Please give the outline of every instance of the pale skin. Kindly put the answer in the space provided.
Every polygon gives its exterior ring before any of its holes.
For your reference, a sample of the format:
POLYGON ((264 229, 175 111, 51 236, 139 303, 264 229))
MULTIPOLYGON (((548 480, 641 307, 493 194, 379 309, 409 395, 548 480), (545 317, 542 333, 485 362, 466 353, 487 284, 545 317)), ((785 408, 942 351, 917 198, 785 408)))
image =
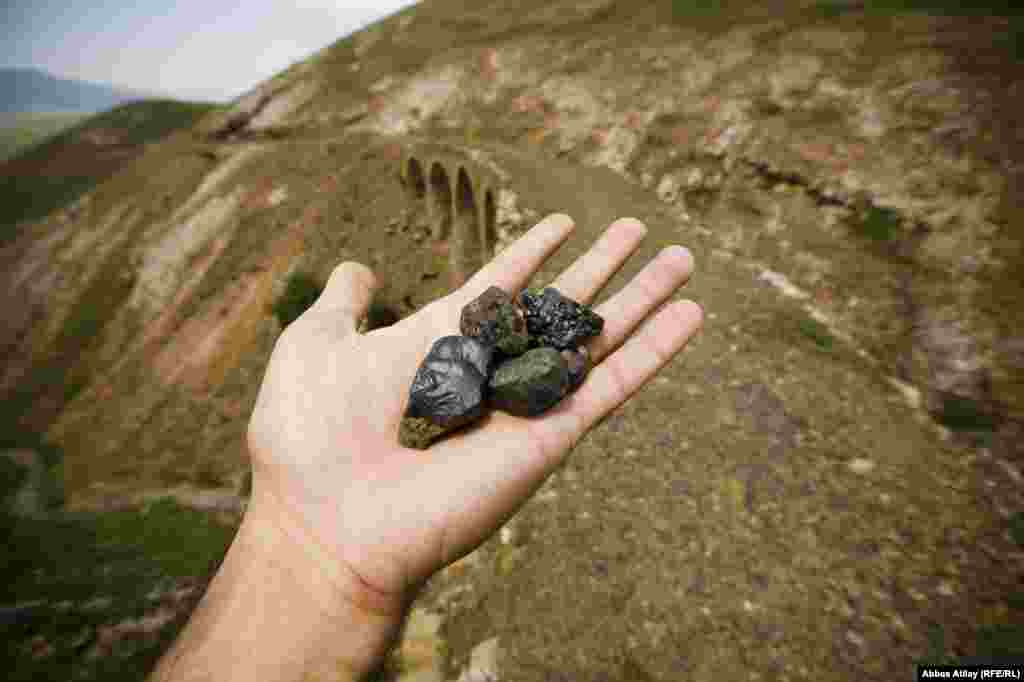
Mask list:
MULTIPOLYGON (((482 268, 462 287, 394 325, 361 335, 357 330, 378 285, 374 274, 363 265, 348 261, 335 268, 320 299, 281 334, 271 356, 248 428, 248 443, 253 469, 252 498, 236 538, 188 625, 154 670, 151 680, 182 682, 186 680, 358 680, 377 665, 394 643, 409 605, 428 577, 475 549, 513 516, 592 427, 635 393, 681 350, 702 325, 703 309, 688 299, 665 304, 690 277, 694 259, 681 245, 664 248, 631 282, 595 310, 607 321, 601 335, 587 343, 595 366, 580 389, 540 417, 520 418, 498 411, 423 451, 401 447, 396 436, 413 376, 435 339, 458 333, 461 308, 493 284, 513 294, 526 286, 539 267, 572 234, 574 222, 564 214, 551 214, 482 268)), ((550 284, 567 296, 589 304, 641 243, 647 230, 641 222, 625 217, 614 222, 589 251, 550 284)))

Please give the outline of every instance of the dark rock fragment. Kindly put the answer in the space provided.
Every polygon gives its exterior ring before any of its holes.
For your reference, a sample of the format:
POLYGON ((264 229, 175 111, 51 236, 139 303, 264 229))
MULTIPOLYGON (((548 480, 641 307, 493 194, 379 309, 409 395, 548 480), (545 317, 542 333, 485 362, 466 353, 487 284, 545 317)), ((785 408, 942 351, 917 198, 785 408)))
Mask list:
POLYGON ((525 290, 520 293, 518 301, 523 310, 526 320, 528 332, 539 346, 548 346, 561 350, 575 348, 589 338, 599 335, 603 328, 604 320, 589 308, 566 297, 552 287, 547 287, 541 292, 525 290))
POLYGON ((494 346, 507 356, 520 355, 528 349, 530 341, 523 312, 514 302, 511 296, 497 286, 493 286, 463 308, 460 320, 460 329, 463 335, 474 338, 488 345, 494 346))
POLYGON ((562 350, 561 355, 566 360, 569 376, 569 381, 566 394, 575 392, 583 382, 592 367, 592 363, 589 352, 585 346, 580 346, 575 350, 562 350))
POLYGON ((465 306, 460 317, 461 336, 447 336, 436 341, 414 377, 409 403, 400 425, 399 440, 406 447, 425 449, 438 439, 480 418, 487 406, 517 416, 533 417, 543 413, 581 386, 592 367, 592 360, 583 342, 601 333, 605 321, 589 308, 564 296, 554 288, 524 291, 514 298, 498 287, 491 287, 476 299, 465 306))
POLYGON ((570 379, 567 361, 557 349, 546 347, 530 350, 517 357, 511 358, 498 365, 488 384, 489 392, 488 402, 491 406, 517 416, 537 416, 557 404, 568 391, 570 379))
POLYGON ((437 437, 466 425, 483 415, 487 379, 491 374, 493 349, 474 339, 457 335, 443 337, 437 340, 417 371, 410 389, 409 400, 400 430, 400 442, 407 447, 425 448, 437 437))
POLYGON ((489 376, 493 368, 493 350, 475 339, 457 335, 441 337, 434 344, 424 361, 424 365, 429 361, 450 361, 467 363, 481 375, 485 377, 489 376))
POLYGON ((406 447, 418 449, 426 449, 437 439, 448 431, 445 427, 434 424, 427 419, 420 417, 412 417, 404 416, 400 422, 399 435, 399 443, 406 447))

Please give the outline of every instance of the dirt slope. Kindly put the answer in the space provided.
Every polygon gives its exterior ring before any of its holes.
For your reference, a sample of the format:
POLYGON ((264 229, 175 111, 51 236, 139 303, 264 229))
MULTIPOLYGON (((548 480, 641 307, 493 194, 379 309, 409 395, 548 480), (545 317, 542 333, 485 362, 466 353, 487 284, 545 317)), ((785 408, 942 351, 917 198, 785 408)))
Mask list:
POLYGON ((412 618, 423 675, 457 677, 483 641, 503 680, 893 679, 922 656, 984 654, 980 640, 1023 620, 1024 553, 1007 528, 1024 510, 1024 390, 1022 379, 1021 127, 1013 105, 1024 90, 1022 72, 990 37, 1007 29, 1006 20, 848 11, 829 16, 795 3, 770 3, 679 22, 663 3, 536 1, 477 5, 437 0, 400 12, 296 65, 184 135, 157 146, 75 205, 31 226, 0 254, 5 329, 0 384, 7 419, 61 447, 68 511, 122 508, 165 493, 234 521, 244 504, 244 427, 279 326, 269 309, 293 271, 325 277, 343 259, 373 266, 384 285, 380 300, 404 315, 444 294, 548 211, 572 214, 578 231, 537 277, 549 282, 616 217, 636 216, 651 229, 645 244, 598 300, 617 290, 665 245, 684 243, 696 256, 697 273, 686 292, 708 313, 701 336, 652 383, 581 442, 567 464, 498 536, 432 581, 412 618))

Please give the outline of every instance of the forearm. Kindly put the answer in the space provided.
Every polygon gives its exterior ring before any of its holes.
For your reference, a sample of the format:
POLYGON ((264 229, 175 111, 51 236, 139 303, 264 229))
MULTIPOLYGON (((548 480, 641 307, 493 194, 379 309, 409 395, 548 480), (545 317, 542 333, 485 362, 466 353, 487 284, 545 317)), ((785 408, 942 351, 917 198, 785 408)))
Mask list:
POLYGON ((165 654, 150 677, 151 682, 184 682, 246 680, 323 682, 357 680, 387 653, 400 628, 400 613, 392 616, 366 613, 352 604, 323 573, 309 569, 312 557, 294 543, 266 513, 251 506, 221 566, 180 637, 165 654))

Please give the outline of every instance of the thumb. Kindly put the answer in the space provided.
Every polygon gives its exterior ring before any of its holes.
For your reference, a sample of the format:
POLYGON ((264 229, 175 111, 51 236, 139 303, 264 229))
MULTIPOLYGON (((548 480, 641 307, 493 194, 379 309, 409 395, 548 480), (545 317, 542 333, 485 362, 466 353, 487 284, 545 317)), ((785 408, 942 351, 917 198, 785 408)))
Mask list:
POLYGON ((346 261, 334 268, 324 290, 311 309, 318 316, 330 317, 337 322, 345 332, 355 332, 359 323, 365 316, 378 285, 377 278, 369 267, 353 261, 346 261))

